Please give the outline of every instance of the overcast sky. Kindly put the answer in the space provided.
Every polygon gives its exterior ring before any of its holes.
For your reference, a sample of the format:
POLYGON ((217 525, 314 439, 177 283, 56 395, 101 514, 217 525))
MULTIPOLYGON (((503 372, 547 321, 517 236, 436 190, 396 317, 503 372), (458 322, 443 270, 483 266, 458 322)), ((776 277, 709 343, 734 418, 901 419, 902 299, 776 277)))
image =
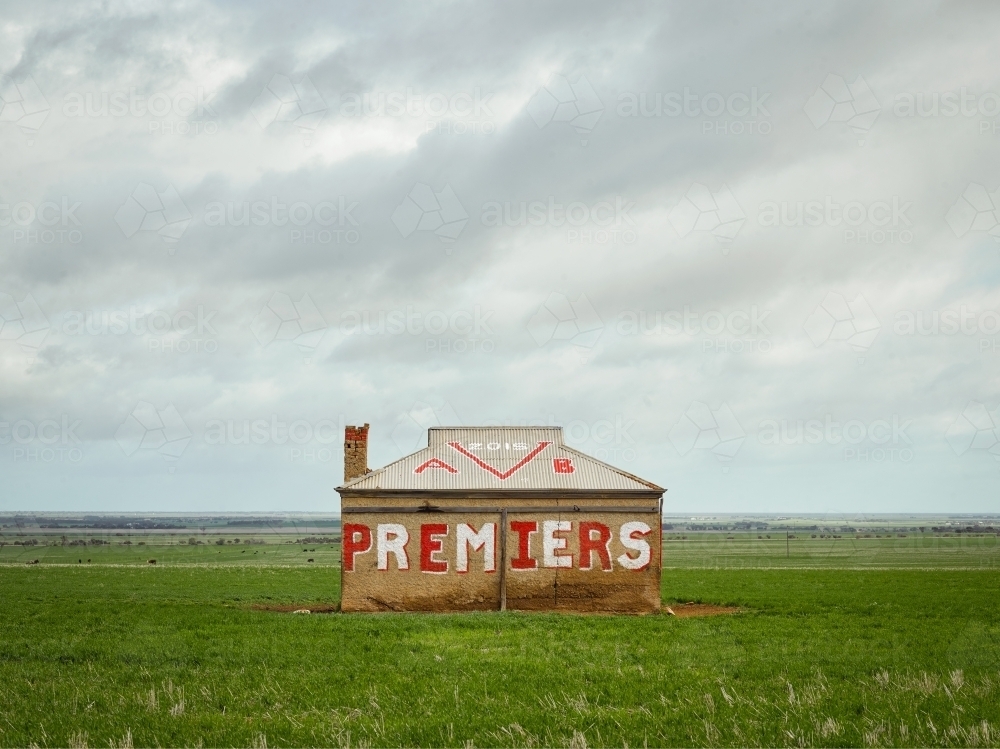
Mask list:
POLYGON ((371 423, 371 468, 422 447, 428 425, 561 424, 571 445, 668 488, 664 512, 992 512, 1000 510, 1000 74, 996 65, 997 5, 967 3, 581 4, 413 4, 339 9, 323 4, 36 4, 10 5, 0 25, 0 510, 208 511, 337 510, 343 424, 371 423))

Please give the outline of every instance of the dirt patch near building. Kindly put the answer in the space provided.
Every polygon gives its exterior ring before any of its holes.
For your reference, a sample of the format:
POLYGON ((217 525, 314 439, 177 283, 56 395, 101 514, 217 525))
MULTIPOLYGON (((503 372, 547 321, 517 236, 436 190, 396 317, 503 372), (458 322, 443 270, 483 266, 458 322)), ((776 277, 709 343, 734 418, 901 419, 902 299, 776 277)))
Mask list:
MULTIPOLYGON (((737 614, 743 611, 737 607, 698 603, 674 603, 663 607, 663 613, 681 618, 700 617, 737 614)), ((302 613, 321 614, 336 613, 340 611, 338 604, 322 603, 283 604, 276 603, 272 604, 259 603, 251 605, 251 609, 257 611, 266 611, 280 613, 302 613)))
POLYGON ((741 609, 737 607, 698 603, 675 603, 668 606, 664 606, 663 612, 669 615, 673 615, 679 618, 700 617, 722 615, 728 615, 741 613, 741 609))
POLYGON ((285 613, 294 613, 298 612, 305 613, 335 613, 339 611, 339 605, 335 604, 315 603, 307 603, 305 604, 255 604, 251 606, 251 610, 285 613))

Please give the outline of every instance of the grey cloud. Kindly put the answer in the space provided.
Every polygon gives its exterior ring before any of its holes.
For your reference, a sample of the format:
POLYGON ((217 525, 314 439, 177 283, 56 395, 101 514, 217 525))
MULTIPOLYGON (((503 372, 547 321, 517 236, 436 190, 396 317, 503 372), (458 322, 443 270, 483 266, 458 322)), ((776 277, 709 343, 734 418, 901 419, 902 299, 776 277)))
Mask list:
POLYGON ((373 424, 373 464, 399 457, 392 435, 439 413, 466 422, 571 424, 582 448, 667 486, 672 507, 708 510, 939 509, 945 486, 959 485, 966 510, 988 508, 997 465, 989 455, 953 453, 944 433, 972 399, 994 409, 1000 400, 992 370, 1000 331, 902 334, 894 328, 900 313, 974 309, 978 321, 1000 306, 997 245, 985 230, 957 234, 944 218, 971 181, 996 191, 993 117, 897 117, 892 104, 900 92, 1000 92, 1000 83, 986 62, 992 7, 927 3, 898 8, 887 4, 753 5, 537 4, 290 10, 266 6, 164 6, 148 14, 81 5, 66 15, 44 5, 20 6, 3 38, 0 74, 36 80, 51 110, 36 135, 0 120, 0 204, 81 204, 69 220, 0 225, 0 292, 36 299, 52 327, 36 354, 0 339, 0 422, 80 419, 81 460, 43 461, 38 442, 0 444, 0 457, 17 473, 0 495, 3 509, 252 509, 333 507, 340 470, 337 445, 311 440, 312 462, 297 459, 287 443, 213 445, 208 424, 264 420, 373 424), (769 444, 760 437, 764 422, 824 420, 912 420, 910 458, 858 457, 837 444, 769 444), (724 467, 708 449, 681 453, 668 435, 694 402, 731 410, 747 437, 724 467), (831 73, 851 83, 860 75, 882 106, 874 125, 860 135, 839 120, 816 126, 803 106, 831 73), (140 401, 176 410, 193 436, 176 461, 149 449, 126 454, 114 437, 140 401), (865 298, 882 327, 866 349, 856 350, 836 336, 810 338, 805 323, 829 294, 865 298), (555 76, 588 81, 604 110, 580 132, 564 117, 533 119, 527 102, 555 76), (355 95, 473 96, 489 96, 489 114, 353 114, 343 107, 355 95), (132 91, 182 109, 202 87, 212 112, 91 116, 67 111, 68 97, 132 91), (438 195, 450 187, 468 219, 443 242, 435 221, 403 233, 391 217, 419 183, 438 195), (275 75, 309 80, 325 106, 321 120, 279 116, 257 119, 250 109, 275 75), (594 340, 532 334, 531 320, 552 295, 574 302, 585 296, 604 327, 594 340), (730 242, 720 242, 710 216, 688 226, 669 219, 694 184, 731 193, 743 218, 730 242), (826 219, 814 226, 794 223, 799 204, 893 204, 911 204, 901 225, 826 219), (154 204, 119 215, 140 184, 179 198, 191 221, 164 233, 154 204), (698 114, 669 113, 655 103, 688 90, 698 114), (766 332, 714 324, 766 310, 766 332), (756 97, 763 103, 756 115, 729 112, 724 103, 734 96, 756 97), (549 203, 588 209, 585 222, 547 217, 549 203), (624 222, 607 225, 589 211, 633 203, 624 222), (697 330, 656 328, 656 317, 696 315, 697 330), (418 314, 420 329, 389 329, 380 319, 418 314), (263 311, 277 294, 287 323, 283 333, 263 311), (467 330, 475 308, 490 312, 488 333, 467 330), (297 338, 298 302, 310 310, 309 336, 297 338), (210 330, 188 330, 200 307, 211 314, 210 330), (534 201, 545 207, 538 222, 517 219, 534 201), (630 315, 645 322, 647 332, 622 330, 630 315), (623 106, 642 97, 644 110, 630 116, 623 106), (367 313, 369 330, 344 331, 367 313))

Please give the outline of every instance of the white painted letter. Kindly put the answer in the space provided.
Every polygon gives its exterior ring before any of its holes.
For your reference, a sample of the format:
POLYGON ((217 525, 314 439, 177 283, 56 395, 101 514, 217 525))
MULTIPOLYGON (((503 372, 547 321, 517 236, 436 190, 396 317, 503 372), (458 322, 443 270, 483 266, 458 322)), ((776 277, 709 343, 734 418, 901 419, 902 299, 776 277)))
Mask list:
POLYGON ((620 542, 627 549, 639 552, 638 556, 634 558, 625 553, 616 558, 620 565, 626 569, 633 570, 643 570, 649 565, 651 558, 651 549, 649 544, 643 537, 651 532, 650 526, 640 520, 623 523, 620 529, 620 542))
POLYGON ((457 572, 462 573, 468 572, 469 566, 469 546, 474 551, 484 550, 484 572, 495 572, 496 566, 495 550, 496 528, 496 523, 485 523, 477 534, 471 525, 461 522, 457 527, 457 572))
POLYGON ((569 532, 572 525, 570 521, 547 521, 543 521, 543 566, 553 568, 571 568, 573 563, 571 555, 562 554, 557 556, 556 551, 567 549, 567 539, 562 536, 554 536, 558 532, 569 532))
POLYGON ((390 553, 395 555, 398 570, 408 570, 409 568, 406 546, 409 540, 409 533, 402 524, 388 523, 377 525, 377 564, 378 570, 384 571, 388 570, 388 557, 390 553))

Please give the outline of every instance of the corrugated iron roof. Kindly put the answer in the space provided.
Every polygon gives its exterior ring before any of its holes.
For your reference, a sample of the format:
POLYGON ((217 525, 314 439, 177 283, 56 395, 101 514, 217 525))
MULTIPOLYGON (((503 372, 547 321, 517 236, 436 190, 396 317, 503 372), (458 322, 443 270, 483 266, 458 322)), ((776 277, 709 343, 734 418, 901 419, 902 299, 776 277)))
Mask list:
POLYGON ((341 489, 358 490, 402 490, 425 491, 476 490, 659 491, 663 488, 564 445, 562 427, 437 427, 428 430, 428 447, 345 484, 341 489))

